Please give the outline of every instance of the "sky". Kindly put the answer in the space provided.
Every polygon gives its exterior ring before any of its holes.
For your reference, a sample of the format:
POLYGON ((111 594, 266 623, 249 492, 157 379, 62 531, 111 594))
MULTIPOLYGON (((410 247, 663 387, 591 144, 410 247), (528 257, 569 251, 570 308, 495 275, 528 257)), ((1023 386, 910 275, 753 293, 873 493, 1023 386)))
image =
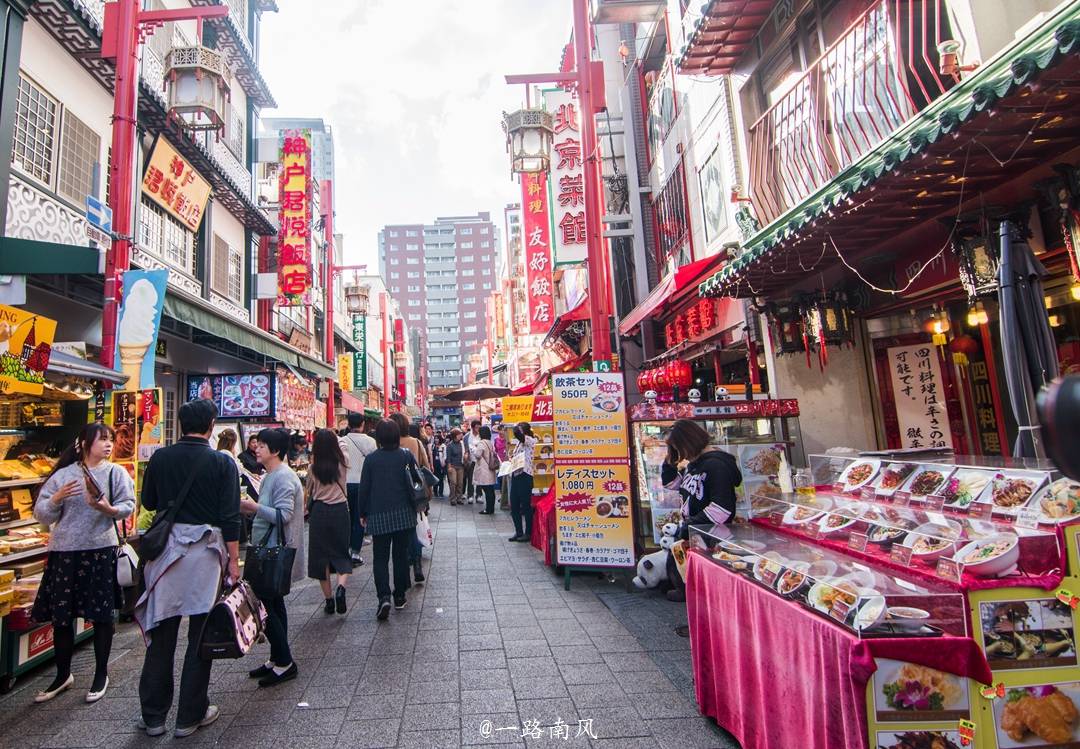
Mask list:
POLYGON ((332 126, 335 144, 335 231, 344 235, 345 263, 367 263, 377 273, 377 233, 385 224, 430 222, 438 215, 474 214, 486 210, 501 228, 504 204, 520 200, 518 184, 511 180, 500 114, 524 106, 524 87, 505 84, 504 74, 555 72, 572 27, 571 0, 277 0, 280 11, 263 15, 260 67, 279 108, 261 110, 264 117, 321 117, 332 126))

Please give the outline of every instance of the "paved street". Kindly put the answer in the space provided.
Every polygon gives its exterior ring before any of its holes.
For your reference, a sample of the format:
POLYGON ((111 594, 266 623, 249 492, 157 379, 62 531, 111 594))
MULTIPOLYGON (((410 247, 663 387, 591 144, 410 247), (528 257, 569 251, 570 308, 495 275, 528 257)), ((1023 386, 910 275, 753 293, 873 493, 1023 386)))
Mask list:
MULTIPOLYGON (((318 586, 307 582, 295 590, 289 601, 291 642, 301 673, 295 682, 259 691, 245 673, 266 658, 266 645, 245 659, 215 663, 211 699, 222 708, 222 718, 183 742, 233 747, 446 747, 488 744, 523 746, 728 748, 736 745, 710 721, 699 716, 693 699, 688 641, 673 632, 685 619, 685 609, 652 593, 626 592, 621 579, 613 582, 593 576, 575 578, 570 592, 542 563, 542 556, 528 545, 506 543, 512 528, 507 512, 498 512, 494 518, 478 516, 476 506, 450 507, 438 501, 431 514, 436 537, 428 582, 410 592, 408 607, 380 625, 374 618, 375 598, 369 565, 359 569, 347 616, 324 616, 318 586), (561 719, 570 738, 550 734, 561 719)), ((0 748, 77 747, 133 747, 172 741, 171 736, 151 740, 134 728, 138 714, 137 683, 143 652, 137 629, 126 624, 116 636, 108 698, 90 707, 82 702, 92 671, 92 646, 87 642, 75 653, 76 688, 43 707, 31 705, 32 695, 53 676, 48 666, 18 682, 14 691, 0 700, 0 748)))

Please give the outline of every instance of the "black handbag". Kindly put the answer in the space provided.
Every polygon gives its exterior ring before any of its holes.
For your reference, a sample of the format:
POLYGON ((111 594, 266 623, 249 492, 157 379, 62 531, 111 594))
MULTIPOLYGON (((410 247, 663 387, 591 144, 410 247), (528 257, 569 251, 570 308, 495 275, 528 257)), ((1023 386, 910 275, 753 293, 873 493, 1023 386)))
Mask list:
POLYGON ((166 548, 177 515, 186 499, 195 477, 201 472, 208 460, 214 453, 208 449, 206 453, 190 472, 183 486, 173 502, 163 511, 156 514, 149 528, 140 538, 139 547, 140 558, 143 562, 156 560, 166 548))
POLYGON ((263 640, 267 617, 266 609, 246 581, 240 581, 224 591, 218 601, 211 609, 207 616, 199 640, 199 657, 205 660, 243 657, 257 641, 263 640))
POLYGON ((260 598, 272 598, 288 595, 291 589, 291 576, 297 549, 284 545, 285 526, 281 510, 276 509, 276 524, 268 529, 258 546, 249 546, 246 551, 244 569, 244 578, 260 598), (278 532, 276 545, 268 545, 269 539, 276 527, 278 532))
POLYGON ((439 485, 439 479, 432 471, 425 467, 421 467, 420 472, 427 486, 434 488, 439 485))
POLYGON ((414 510, 418 511, 428 504, 427 487, 414 462, 407 462, 405 469, 406 482, 410 491, 410 502, 414 510))

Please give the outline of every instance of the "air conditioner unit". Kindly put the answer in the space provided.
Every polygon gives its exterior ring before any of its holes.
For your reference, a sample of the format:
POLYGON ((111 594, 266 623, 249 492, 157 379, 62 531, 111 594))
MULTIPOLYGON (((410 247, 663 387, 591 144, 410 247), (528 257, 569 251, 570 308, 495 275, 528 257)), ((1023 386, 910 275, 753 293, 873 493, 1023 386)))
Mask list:
POLYGON ((666 3, 661 0, 591 0, 590 7, 593 24, 647 23, 656 20, 664 10, 666 3))

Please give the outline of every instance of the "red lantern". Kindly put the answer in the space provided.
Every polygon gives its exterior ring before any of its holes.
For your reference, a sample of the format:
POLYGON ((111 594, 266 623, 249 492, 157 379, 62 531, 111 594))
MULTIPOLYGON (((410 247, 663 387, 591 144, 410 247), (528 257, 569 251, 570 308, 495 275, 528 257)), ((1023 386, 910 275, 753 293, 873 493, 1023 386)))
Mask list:
POLYGON ((637 376, 636 381, 638 388, 639 392, 644 393, 648 389, 647 386, 646 381, 648 373, 648 370, 641 370, 637 376))
POLYGON ((971 355, 979 352, 979 345, 977 341, 969 335, 961 334, 950 341, 948 345, 949 350, 954 353, 962 353, 966 355, 971 355))
POLYGON ((656 369, 655 388, 657 391, 662 392, 667 390, 669 386, 669 382, 667 376, 668 364, 664 363, 656 369))
POLYGON ((674 372, 673 377, 673 384, 677 386, 685 393, 692 383, 693 379, 692 368, 687 361, 677 360, 672 363, 674 372))

